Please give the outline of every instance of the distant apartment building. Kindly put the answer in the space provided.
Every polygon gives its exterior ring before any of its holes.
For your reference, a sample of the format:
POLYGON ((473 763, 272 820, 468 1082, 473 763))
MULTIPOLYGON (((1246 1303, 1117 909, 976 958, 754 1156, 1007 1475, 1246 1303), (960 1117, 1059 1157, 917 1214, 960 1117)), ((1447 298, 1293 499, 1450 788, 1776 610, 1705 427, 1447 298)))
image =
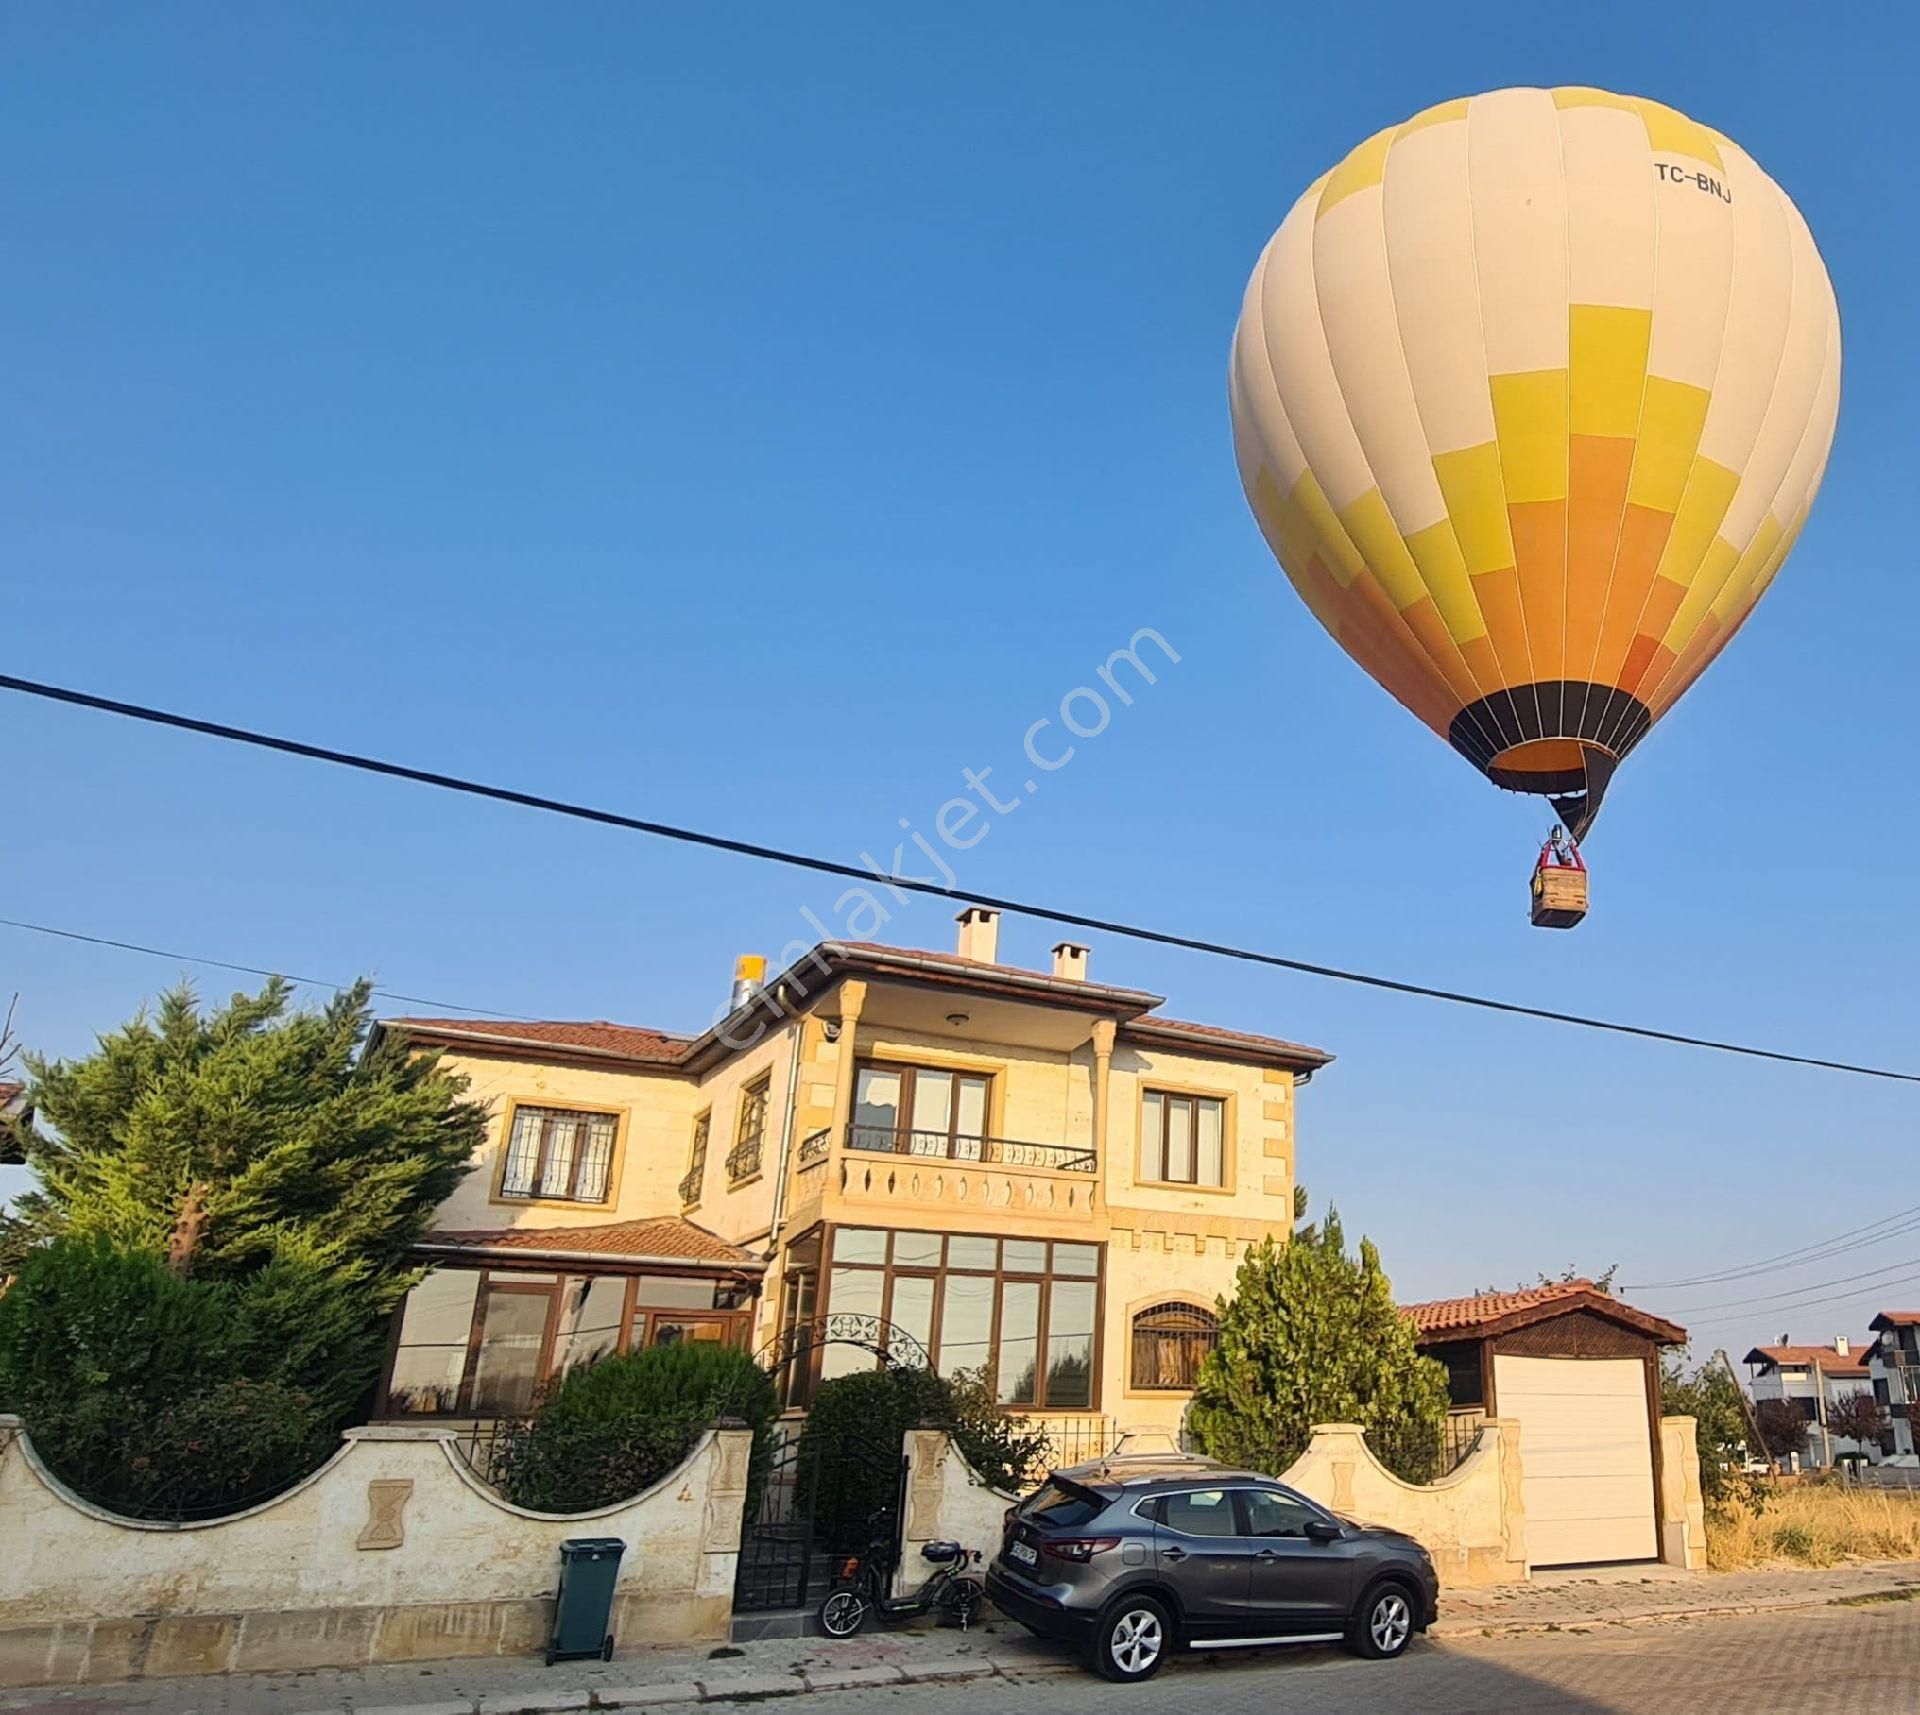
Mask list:
POLYGON ((1876 1337, 1866 1356, 1874 1394, 1890 1416, 1890 1453, 1908 1456, 1916 1455, 1915 1406, 1920 1403, 1920 1310, 1879 1312, 1868 1325, 1876 1337))
POLYGON ((997 913, 965 910, 953 952, 824 941, 765 983, 750 970, 723 1022, 695 1036, 611 1023, 394 1018, 379 1029, 445 1056, 493 1106, 493 1124, 475 1169, 444 1205, 418 1256, 434 1268, 399 1312, 379 1409, 388 1417, 472 1419, 523 1414, 557 1375, 611 1353, 676 1339, 712 1339, 794 1355, 778 1372, 789 1408, 803 1409, 820 1381, 895 1352, 952 1374, 984 1369, 1009 1413, 1175 1429, 1246 1247, 1293 1227, 1297 1091, 1331 1056, 1291 1041, 1161 1017, 1161 996, 1093 979, 1084 945, 1059 943, 1045 971, 999 962, 997 913))
POLYGON ((1795 1405, 1805 1422, 1804 1444, 1799 1453, 1808 1467, 1825 1468, 1843 1456, 1856 1455, 1873 1462, 1883 1455, 1881 1445, 1859 1443, 1832 1432, 1828 1419, 1830 1408, 1844 1395, 1875 1391, 1864 1345, 1858 1350, 1846 1336, 1836 1336, 1830 1345, 1800 1345, 1783 1340, 1780 1344, 1752 1348, 1742 1360, 1749 1366, 1751 1394, 1755 1401, 1784 1398, 1795 1405))

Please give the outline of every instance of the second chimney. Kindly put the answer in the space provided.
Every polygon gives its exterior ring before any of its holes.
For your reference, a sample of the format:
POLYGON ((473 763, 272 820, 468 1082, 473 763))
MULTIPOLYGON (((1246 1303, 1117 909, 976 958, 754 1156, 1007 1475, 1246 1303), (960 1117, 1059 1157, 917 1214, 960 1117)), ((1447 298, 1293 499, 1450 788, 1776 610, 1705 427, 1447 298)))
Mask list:
POLYGON ((1084 944, 1062 941, 1052 948, 1053 974, 1056 979, 1078 981, 1085 981, 1089 948, 1084 944))
POLYGON ((958 932, 957 953, 960 958, 989 963, 996 962, 999 911, 970 905, 957 914, 958 932))

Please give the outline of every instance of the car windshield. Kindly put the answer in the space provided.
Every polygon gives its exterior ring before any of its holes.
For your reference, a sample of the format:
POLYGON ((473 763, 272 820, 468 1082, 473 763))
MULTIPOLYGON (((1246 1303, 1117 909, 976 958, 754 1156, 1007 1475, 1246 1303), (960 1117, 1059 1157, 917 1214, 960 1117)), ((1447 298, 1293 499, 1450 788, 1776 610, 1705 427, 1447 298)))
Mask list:
POLYGON ((1058 1478, 1050 1478, 1024 1505, 1021 1512, 1029 1521, 1051 1528, 1074 1528, 1086 1523, 1104 1509, 1106 1503, 1098 1495, 1058 1478))

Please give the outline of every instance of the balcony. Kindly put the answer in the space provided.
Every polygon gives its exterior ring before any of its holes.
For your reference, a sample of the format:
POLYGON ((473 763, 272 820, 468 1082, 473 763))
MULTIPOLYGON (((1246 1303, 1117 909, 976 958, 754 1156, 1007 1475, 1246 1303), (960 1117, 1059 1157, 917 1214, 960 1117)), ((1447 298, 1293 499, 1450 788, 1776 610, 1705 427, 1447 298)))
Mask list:
POLYGON ((1097 1170, 1097 1154, 1093 1149, 933 1131, 900 1130, 887 1126, 855 1125, 849 1128, 845 1145, 849 1151, 947 1160, 987 1165, 1091 1174, 1097 1170))
POLYGON ((879 1220, 878 1211, 861 1216, 850 1205, 918 1205, 954 1216, 1007 1212, 1085 1220, 1101 1203, 1097 1151, 1091 1147, 856 1124, 841 1134, 827 1128, 804 1137, 797 1150, 795 1195, 809 1203, 824 1194, 847 1215, 879 1220))

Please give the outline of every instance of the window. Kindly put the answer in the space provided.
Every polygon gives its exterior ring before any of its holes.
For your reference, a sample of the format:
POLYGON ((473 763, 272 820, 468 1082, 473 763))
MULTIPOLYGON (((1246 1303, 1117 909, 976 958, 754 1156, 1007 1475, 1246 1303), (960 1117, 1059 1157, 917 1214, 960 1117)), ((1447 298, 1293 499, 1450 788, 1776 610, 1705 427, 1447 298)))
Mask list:
POLYGON ((736 1127, 736 1142, 727 1162, 730 1183, 737 1184, 759 1174, 761 1167, 769 1101, 770 1077, 768 1073, 742 1090, 736 1127))
POLYGON ((1802 1417, 1807 1421, 1815 1421, 1818 1415, 1816 1400, 1811 1397, 1799 1398, 1793 1402, 1799 1409, 1802 1417))
POLYGON ((514 1111, 500 1193, 502 1197, 599 1203, 607 1201, 616 1129, 616 1115, 519 1105, 514 1111))
POLYGON ((707 1276, 569 1275, 511 1270, 445 1269, 432 1272, 410 1293, 400 1312, 398 1335, 388 1372, 383 1415, 513 1417, 528 1414, 554 1379, 616 1353, 692 1339, 746 1345, 751 1317, 751 1292, 739 1283, 707 1276))
MULTIPOLYGON (((833 1232, 823 1311, 868 1316, 913 1338, 942 1376, 984 1368, 993 1375, 998 1402, 1009 1407, 1061 1410, 1089 1409, 1097 1402, 1097 1324, 1103 1248, 1099 1245, 845 1227, 833 1232)), ((826 1345, 820 1350, 820 1380, 871 1366, 875 1358, 856 1346, 826 1345)))
POLYGON ((1880 1405, 1885 1406, 1891 1404, 1890 1382, 1888 1378, 1875 1378, 1872 1383, 1874 1398, 1880 1405))
POLYGON ((1245 1534, 1250 1537, 1299 1538, 1306 1536, 1306 1525, 1320 1515, 1300 1501, 1272 1490, 1246 1489, 1238 1491, 1245 1519, 1245 1534))
POLYGON ((690 1207, 699 1204, 703 1188, 711 1126, 711 1109, 698 1115, 694 1120, 688 1170, 678 1188, 683 1205, 690 1207))
POLYGON ((1224 1185, 1225 1102, 1219 1098, 1149 1090, 1143 1096, 1139 1173, 1141 1181, 1218 1187, 1224 1185))
POLYGON ((1229 1490, 1213 1489, 1171 1494, 1161 1497, 1153 1503, 1155 1521, 1166 1528, 1195 1537, 1232 1537, 1241 1535, 1229 1490))
POLYGON ((1132 1386, 1139 1391, 1192 1391, 1202 1360, 1219 1344, 1219 1319, 1211 1311, 1185 1302, 1167 1302, 1135 1314, 1132 1325, 1132 1386))
POLYGON ((988 1076, 941 1068, 868 1063, 858 1067, 850 1148, 968 1160, 981 1160, 986 1131, 991 1081, 988 1076))

